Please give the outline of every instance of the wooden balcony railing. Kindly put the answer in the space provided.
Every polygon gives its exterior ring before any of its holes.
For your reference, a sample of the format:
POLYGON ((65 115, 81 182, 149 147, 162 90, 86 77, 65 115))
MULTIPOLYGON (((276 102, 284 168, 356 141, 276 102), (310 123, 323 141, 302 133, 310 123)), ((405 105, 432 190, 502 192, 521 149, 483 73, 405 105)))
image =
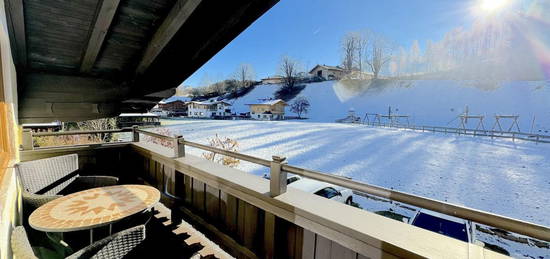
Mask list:
MULTIPOLYGON (((540 225, 470 208, 428 198, 403 192, 393 190, 352 180, 344 177, 320 172, 289 165, 283 162, 287 159, 281 156, 273 156, 271 160, 264 159, 236 152, 225 150, 202 144, 189 141, 180 136, 172 137, 140 129, 135 127, 112 130, 78 131, 31 133, 27 138, 34 136, 52 136, 105 133, 133 132, 133 142, 139 142, 139 134, 143 134, 149 136, 173 142, 175 157, 181 157, 185 156, 185 146, 189 146, 222 155, 231 157, 270 168, 270 191, 272 198, 286 192, 286 174, 290 173, 344 187, 357 191, 424 208, 445 214, 473 221, 479 223, 524 235, 550 242, 550 228, 540 225)), ((431 130, 436 130, 442 127, 432 127, 431 130)), ((521 134, 530 136, 530 134, 521 133, 521 134)))
MULTIPOLYGON (((382 243, 367 240, 382 238, 377 236, 380 232, 364 229, 361 224, 378 220, 366 212, 355 215, 357 209, 328 201, 318 200, 316 196, 301 197, 294 189, 286 189, 286 174, 291 173, 348 188, 356 191, 373 195, 458 217, 546 241, 550 241, 550 231, 548 227, 448 203, 364 183, 343 177, 306 169, 286 164, 284 157, 274 156, 269 160, 217 148, 186 140, 180 136, 173 137, 134 128, 121 130, 133 133, 133 147, 149 161, 142 165, 149 174, 164 179, 171 178, 165 175, 172 168, 172 180, 175 185, 168 188, 173 191, 178 188, 192 207, 197 207, 206 212, 215 207, 213 214, 219 216, 221 207, 232 206, 241 213, 241 205, 231 205, 231 199, 243 200, 242 213, 249 215, 249 206, 255 206, 253 219, 241 219, 245 221, 250 220, 254 224, 262 224, 262 230, 249 230, 256 234, 247 238, 240 236, 248 230, 236 230, 231 224, 222 226, 228 231, 237 231, 244 245, 248 244, 252 248, 256 247, 255 235, 263 233, 264 237, 275 230, 269 228, 267 224, 274 219, 270 217, 281 217, 287 221, 303 226, 303 243, 305 251, 307 233, 322 233, 323 237, 315 235, 315 249, 319 249, 325 237, 335 242, 337 241, 358 254, 368 255, 372 249, 359 244, 367 244, 376 246, 383 251, 390 251, 395 255, 410 255, 402 251, 409 251, 413 254, 425 256, 430 254, 417 251, 413 241, 408 248, 394 248, 395 244, 387 246, 382 243), (253 193, 263 193, 262 188, 255 186, 266 180, 246 174, 239 176, 228 173, 237 171, 191 155, 186 156, 185 147, 195 148, 231 157, 263 166, 269 168, 271 176, 266 194, 271 200, 253 193), (334 206, 349 213, 341 220, 328 215, 331 219, 327 221, 322 212, 316 210, 327 205, 334 206), (156 145, 139 142, 140 134, 172 142, 172 149, 156 145), (174 174, 174 170, 182 173, 181 178, 174 174), (299 206, 293 209, 288 207, 288 203, 299 206), (344 219, 348 216, 353 217, 356 221, 344 219), (311 199, 321 205, 311 204, 311 199), (214 199, 217 205, 210 207, 214 199), (265 218, 257 219, 265 213, 265 218), (217 193, 213 198, 209 195, 217 193), (292 212, 283 212, 289 209, 292 212)), ((410 232, 412 227, 396 221, 390 220, 394 224, 399 224, 398 231, 385 229, 383 231, 395 233, 410 232)), ((207 225, 210 212, 202 219, 196 219, 207 225)), ((53 152, 45 149, 31 152, 53 152)), ((398 240, 401 245, 406 244, 407 240, 398 240)), ((221 240, 229 239, 222 232, 221 240)), ((245 257, 253 257, 251 252, 247 252, 245 257)), ((159 180, 159 188, 163 186, 163 180, 159 180)), ((459 246, 459 241, 454 240, 453 245, 459 246)), ((28 157, 41 157, 38 153, 28 157)), ((57 135, 61 133, 45 133, 49 135, 57 135)), ((80 134, 90 134, 85 132, 76 132, 80 134)), ((23 158, 28 155, 23 151, 23 158)), ((445 242, 452 242, 442 237, 445 242)), ((240 247, 239 243, 233 247, 240 247)))

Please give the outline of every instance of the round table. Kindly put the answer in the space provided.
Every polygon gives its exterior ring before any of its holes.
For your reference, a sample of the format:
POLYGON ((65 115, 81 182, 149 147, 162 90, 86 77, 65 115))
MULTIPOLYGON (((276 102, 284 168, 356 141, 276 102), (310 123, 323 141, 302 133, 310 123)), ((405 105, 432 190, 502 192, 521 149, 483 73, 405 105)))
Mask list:
MULTIPOLYGON (((156 189, 152 187, 143 185, 117 185, 113 186, 95 188, 70 194, 51 201, 36 209, 29 217, 29 223, 31 227, 38 230, 48 232, 68 232, 82 230, 91 229, 111 224, 119 220, 150 208, 160 200, 160 192, 156 189)), ((91 239, 93 239, 92 233, 91 231, 91 239)))

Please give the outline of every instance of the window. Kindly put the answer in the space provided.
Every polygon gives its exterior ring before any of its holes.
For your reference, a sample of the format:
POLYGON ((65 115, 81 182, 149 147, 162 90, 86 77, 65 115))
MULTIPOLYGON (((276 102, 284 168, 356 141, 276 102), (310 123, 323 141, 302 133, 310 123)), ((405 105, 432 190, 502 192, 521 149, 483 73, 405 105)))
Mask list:
POLYGON ((287 180, 287 184, 290 184, 299 180, 300 178, 296 176, 292 176, 294 177, 289 177, 287 180))
POLYGON ((340 194, 338 191, 331 187, 327 187, 325 188, 320 190, 316 192, 315 193, 315 194, 320 196, 323 197, 330 199, 340 194))

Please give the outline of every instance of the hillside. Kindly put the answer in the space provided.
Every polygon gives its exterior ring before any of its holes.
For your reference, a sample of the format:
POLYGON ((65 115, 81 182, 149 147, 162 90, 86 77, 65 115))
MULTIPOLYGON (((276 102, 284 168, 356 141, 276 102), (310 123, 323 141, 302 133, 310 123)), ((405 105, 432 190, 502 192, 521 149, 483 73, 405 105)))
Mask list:
MULTIPOLYGON (((467 82, 459 81, 427 80, 417 80, 413 81, 402 81, 387 83, 383 86, 368 87, 363 85, 358 87, 367 90, 353 91, 357 86, 352 87, 336 81, 330 81, 308 84, 300 95, 307 97, 312 105, 307 117, 314 122, 333 122, 338 119, 345 117, 350 109, 354 109, 357 115, 363 118, 366 112, 387 114, 390 105, 394 113, 411 116, 410 122, 419 125, 426 125, 455 127, 459 125, 457 117, 468 105, 469 115, 486 115, 484 124, 487 129, 491 129, 494 123, 494 114, 508 115, 513 114, 520 115, 519 124, 521 131, 527 132, 531 130, 533 116, 535 116, 534 131, 545 134, 550 133, 550 81, 521 81, 504 83, 499 86, 489 84, 481 87, 471 85, 467 82)), ((244 112, 248 111, 247 103, 253 103, 262 98, 270 98, 279 86, 275 85, 260 85, 248 94, 233 101, 235 112, 244 112)), ((468 127, 476 128, 477 121, 470 121, 468 127)), ((503 121, 503 128, 508 127, 512 121, 503 121)), ((287 114, 292 115, 287 107, 287 114)))

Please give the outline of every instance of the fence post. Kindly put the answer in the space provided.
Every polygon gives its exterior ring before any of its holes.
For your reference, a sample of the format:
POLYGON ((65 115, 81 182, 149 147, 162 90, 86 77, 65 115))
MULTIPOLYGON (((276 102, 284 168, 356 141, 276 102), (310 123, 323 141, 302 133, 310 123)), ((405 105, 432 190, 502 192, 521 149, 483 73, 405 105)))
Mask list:
POLYGON ((137 125, 133 125, 132 127, 133 137, 133 142, 139 142, 139 132, 137 131, 138 127, 137 125))
POLYGON ((184 140, 182 136, 176 136, 174 139, 174 156, 177 158, 186 156, 185 155, 185 147, 184 140))
POLYGON ((33 150, 34 148, 33 137, 33 133, 31 129, 24 129, 22 133, 22 149, 25 150, 33 150))
POLYGON ((281 170, 281 166, 287 158, 280 156, 272 156, 272 160, 270 168, 270 196, 275 197, 286 192, 287 188, 287 173, 281 170))

